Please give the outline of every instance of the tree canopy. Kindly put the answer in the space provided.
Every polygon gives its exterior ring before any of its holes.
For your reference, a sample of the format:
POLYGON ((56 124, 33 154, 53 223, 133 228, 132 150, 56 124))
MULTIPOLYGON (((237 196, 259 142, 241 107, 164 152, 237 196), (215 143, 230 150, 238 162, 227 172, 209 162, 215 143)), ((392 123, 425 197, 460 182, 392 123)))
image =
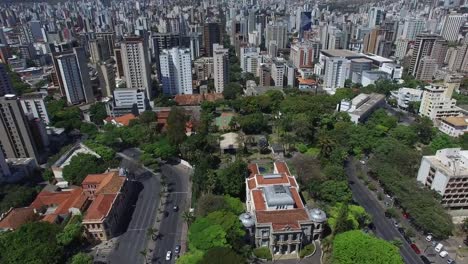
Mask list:
POLYGON ((354 230, 339 234, 334 239, 333 243, 332 264, 353 264, 357 263, 364 264, 402 264, 404 263, 399 253, 399 249, 397 247, 386 241, 366 234, 358 230, 354 230))
POLYGON ((104 163, 94 155, 90 154, 79 153, 72 158, 69 164, 64 167, 62 172, 64 179, 70 182, 70 183, 80 185, 84 178, 89 174, 103 173, 107 168, 106 164, 104 163))
POLYGON ((174 145, 179 145, 183 142, 186 137, 185 131, 186 127, 186 123, 188 120, 187 116, 185 115, 185 111, 181 108, 176 107, 172 107, 169 115, 167 121, 167 137, 170 143, 174 145))

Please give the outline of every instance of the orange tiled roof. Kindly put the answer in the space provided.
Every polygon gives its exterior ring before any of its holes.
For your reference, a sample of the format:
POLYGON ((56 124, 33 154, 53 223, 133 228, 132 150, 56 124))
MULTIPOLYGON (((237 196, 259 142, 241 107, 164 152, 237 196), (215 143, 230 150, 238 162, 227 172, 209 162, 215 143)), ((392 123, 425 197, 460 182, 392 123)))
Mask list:
POLYGON ((0 229, 16 229, 18 228, 25 223, 34 219, 35 214, 34 210, 35 209, 30 207, 26 207, 24 208, 15 208, 10 211, 0 222, 0 229))
POLYGON ((260 174, 258 174, 256 175, 258 184, 260 185, 264 185, 281 184, 288 184, 289 182, 288 176, 284 173, 282 173, 280 178, 264 178, 264 176, 260 174))
POLYGON ((198 105, 202 103, 204 101, 211 101, 211 102, 222 99, 224 98, 222 94, 220 93, 211 93, 207 94, 182 94, 176 95, 174 99, 178 105, 183 106, 194 105, 198 105))
POLYGON ((299 83, 299 84, 308 85, 312 85, 316 84, 316 81, 312 79, 306 79, 300 78, 298 79, 299 83))
POLYGON ((31 203, 30 207, 37 209, 39 209, 44 206, 58 206, 63 203, 67 201, 68 200, 70 196, 70 192, 55 192, 41 191, 37 196, 35 200, 31 203))
POLYGON ((249 189, 251 190, 255 188, 256 188, 256 183, 254 178, 251 178, 247 180, 248 186, 249 189))
POLYGON ((110 171, 110 172, 98 174, 88 174, 82 182, 82 185, 92 184, 96 184, 97 185, 104 181, 106 177, 107 176, 112 175, 116 173, 116 171, 110 171))
POLYGON ((113 193, 115 194, 99 194, 88 209, 86 214, 84 218, 82 219, 85 221, 97 220, 101 220, 102 218, 106 217, 112 207, 113 202, 117 194, 113 193))
POLYGON ((115 122, 116 122, 123 125, 124 126, 128 126, 131 120, 138 118, 133 114, 131 113, 117 117, 114 118, 115 122))
POLYGON ((303 209, 304 207, 303 203, 300 197, 297 189, 295 188, 290 187, 290 191, 294 200, 296 208, 303 209))
POLYGON ((276 168, 279 174, 280 173, 286 173, 289 177, 291 174, 287 165, 285 162, 277 161, 275 163, 276 168))
POLYGON ((250 163, 248 166, 249 172, 250 170, 250 176, 248 177, 253 177, 257 174, 259 174, 259 172, 257 164, 253 163, 250 163))
POLYGON ((286 227, 289 227, 293 229, 299 229, 300 227, 299 221, 306 221, 310 219, 305 209, 293 209, 291 210, 283 210, 261 211, 256 211, 256 218, 258 223, 262 223, 266 224, 271 223, 275 231, 278 231, 286 227))
POLYGON ((252 193, 253 197, 253 201, 255 205, 255 210, 266 210, 266 207, 265 200, 263 196, 263 192, 260 190, 253 190, 252 193))
POLYGON ((68 213, 70 208, 76 208, 81 210, 84 206, 87 200, 86 196, 84 195, 83 190, 82 188, 76 188, 70 192, 69 197, 67 200, 58 206, 54 213, 61 214, 66 214, 68 213))

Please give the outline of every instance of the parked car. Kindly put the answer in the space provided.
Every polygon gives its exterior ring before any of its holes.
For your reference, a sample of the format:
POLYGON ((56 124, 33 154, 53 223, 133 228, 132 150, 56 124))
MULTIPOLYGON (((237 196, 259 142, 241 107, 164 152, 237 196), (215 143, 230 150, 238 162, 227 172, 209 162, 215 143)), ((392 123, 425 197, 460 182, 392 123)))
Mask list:
POLYGON ((405 232, 404 228, 399 227, 399 228, 396 229, 402 234, 405 234, 405 232))
POLYGON ((394 226, 398 228, 399 227, 399 223, 395 220, 393 220, 393 222, 394 226))
POLYGON ((439 254, 440 257, 445 258, 448 254, 448 252, 444 250, 445 251, 441 251, 439 254))
POLYGON ((414 243, 413 242, 412 239, 408 236, 407 235, 403 235, 404 239, 410 244, 414 243))
POLYGON ((424 256, 420 256, 421 260, 426 264, 431 264, 432 263, 428 258, 424 256))
POLYGON ((409 213, 403 213, 403 217, 406 219, 409 219, 410 217, 409 213))
POLYGON ((447 264, 456 264, 456 263, 453 259, 449 258, 447 261, 447 264))
POLYGON ((180 245, 176 245, 175 248, 174 252, 175 254, 179 254, 180 252, 181 246, 180 245))
POLYGON ((411 246, 411 247, 415 253, 419 255, 420 253, 421 255, 421 252, 419 248, 418 248, 416 244, 413 243, 409 245, 411 246))
POLYGON ((172 252, 171 251, 167 251, 166 258, 166 260, 171 260, 172 254, 172 252))
POLYGON ((443 248, 443 244, 440 243, 436 245, 435 250, 437 252, 441 252, 442 248, 443 248))
POLYGON ((429 235, 426 236, 425 240, 429 242, 432 241, 433 236, 429 234, 429 235))
POLYGON ((179 211, 178 210, 178 206, 176 205, 174 205, 173 210, 175 212, 179 211))

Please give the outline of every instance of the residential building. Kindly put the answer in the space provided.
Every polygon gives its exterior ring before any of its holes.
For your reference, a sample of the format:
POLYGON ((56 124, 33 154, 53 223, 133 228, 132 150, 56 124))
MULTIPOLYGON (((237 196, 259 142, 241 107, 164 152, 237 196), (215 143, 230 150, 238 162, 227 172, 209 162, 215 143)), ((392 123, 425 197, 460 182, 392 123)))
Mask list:
POLYGON ((240 60, 241 68, 243 72, 256 74, 257 73, 257 69, 261 61, 260 52, 260 48, 258 47, 241 47, 240 50, 240 60))
POLYGON ((424 32, 426 23, 425 19, 417 18, 410 18, 405 21, 403 28, 402 37, 403 38, 412 41, 416 40, 416 37, 423 32, 424 32))
POLYGON ((116 171, 112 171, 102 174, 90 174, 83 180, 82 185, 83 191, 86 197, 92 202, 83 218, 82 223, 86 233, 91 240, 106 241, 118 235, 123 218, 128 213, 132 196, 132 189, 131 182, 127 180, 126 176, 116 171))
POLYGON ((391 96, 395 99, 397 100, 397 104, 399 108, 406 109, 409 107, 411 102, 419 102, 422 100, 423 90, 403 87, 404 88, 400 88, 397 90, 391 91, 391 96))
POLYGON ((458 137, 463 135, 468 132, 468 116, 460 116, 456 117, 452 116, 453 117, 448 117, 441 119, 441 122, 439 123, 439 127, 438 127, 440 131, 452 137, 458 137))
POLYGON ((103 97, 111 97, 115 88, 116 88, 116 84, 115 73, 114 64, 108 61, 104 62, 103 62, 96 65, 100 88, 101 88, 101 93, 103 97))
POLYGON ((148 101, 146 98, 145 90, 137 89, 122 88, 118 88, 113 91, 113 98, 112 116, 118 116, 130 113, 137 114, 143 112, 149 108, 148 101))
POLYGON ((418 69, 415 76, 415 79, 423 81, 432 81, 433 77, 434 74, 437 68, 437 63, 435 59, 431 57, 428 56, 421 58, 418 69))
POLYGON ((275 161, 272 173, 261 173, 257 164, 249 164, 250 175, 246 180, 246 201, 247 213, 242 214, 239 218, 244 226, 248 231, 251 238, 256 247, 268 247, 273 255, 292 254, 297 255, 301 248, 310 243, 316 240, 320 240, 327 220, 326 214, 321 210, 317 208, 311 209, 306 207, 302 201, 299 192, 299 186, 295 178, 290 172, 286 163, 281 161, 275 161))
POLYGON ((382 22, 385 18, 385 13, 383 8, 377 7, 371 7, 368 14, 368 27, 372 29, 381 24, 382 22))
POLYGON ((418 72, 418 71, 421 66, 421 61, 424 57, 431 56, 433 47, 435 42, 439 37, 438 35, 428 34, 421 34, 416 37, 416 39, 415 44, 413 48, 413 55, 412 55, 410 64, 409 69, 409 73, 413 75, 415 77, 418 72))
POLYGON ((260 86, 270 86, 271 84, 271 68, 266 64, 262 64, 258 67, 259 85, 260 86))
POLYGON ((299 90, 312 90, 317 88, 317 84, 315 80, 311 79, 308 79, 298 78, 298 86, 299 90))
POLYGON ((360 122, 364 122, 375 110, 383 106, 385 102, 385 95, 373 93, 369 94, 360 94, 351 100, 343 99, 337 106, 337 112, 347 112, 351 118, 351 121, 356 124, 360 122))
POLYGON ((266 24, 265 35, 265 41, 266 47, 269 47, 271 41, 276 41, 276 44, 278 49, 282 49, 286 48, 287 40, 288 42, 287 35, 287 26, 280 22, 276 22, 275 24, 271 23, 267 25, 266 24))
POLYGON ((284 78, 285 72, 285 65, 284 60, 275 59, 272 64, 271 71, 271 77, 273 81, 275 87, 283 87, 284 78))
POLYGON ((110 57, 110 50, 108 50, 108 44, 106 40, 104 39, 93 39, 95 40, 90 40, 88 44, 89 45, 90 59, 91 63, 95 64, 99 62, 108 60, 110 57))
POLYGON ((114 125, 118 127, 129 126, 130 122, 133 120, 138 119, 136 118, 138 117, 131 113, 120 116, 114 117, 112 117, 110 116, 103 120, 103 123, 106 124, 110 124, 114 125))
POLYGON ((22 226, 25 223, 33 221, 40 217, 36 213, 34 208, 26 207, 21 208, 11 208, 6 212, 0 215, 0 232, 10 231, 15 230, 22 226))
POLYGON ((173 48, 169 50, 163 50, 160 55, 161 76, 163 88, 163 93, 167 95, 186 94, 193 94, 192 82, 191 59, 190 49, 173 48))
POLYGON ((371 84, 375 84, 376 81, 388 79, 391 78, 388 76, 390 76, 387 72, 375 70, 376 71, 370 70, 368 71, 363 71, 361 77, 361 83, 364 87, 369 85, 371 84))
POLYGON ((144 38, 136 37, 127 37, 121 44, 121 51, 124 73, 125 78, 126 82, 126 88, 133 89, 139 89, 145 91, 147 97, 150 101, 153 96, 152 86, 151 79, 151 68, 149 62, 149 57, 148 52, 147 43, 144 38))
POLYGON ((152 59, 153 57, 155 62, 159 67, 159 57, 162 50, 166 49, 170 49, 175 47, 179 47, 181 44, 180 38, 181 40, 181 38, 179 33, 172 32, 166 33, 158 33, 152 32, 150 37, 152 44, 151 48, 152 52, 152 59))
POLYGON ((214 85, 216 93, 223 93, 225 85, 229 82, 229 58, 228 54, 229 50, 224 48, 223 46, 215 43, 213 46, 213 52, 214 72, 213 70, 214 78, 214 85))
POLYGON ((62 95, 66 97, 69 104, 89 103, 94 102, 94 95, 92 90, 85 52, 83 48, 74 48, 71 50, 60 53, 56 53, 54 57, 54 65, 62 95))
POLYGON ((2 63, 0 63, 0 96, 4 96, 6 94, 11 94, 13 91, 12 83, 8 74, 8 72, 6 64, 2 63))
POLYGON ((209 21, 204 23, 203 30, 203 44, 205 52, 205 56, 209 57, 213 57, 213 45, 216 43, 222 43, 222 35, 221 33, 223 29, 222 30, 221 25, 219 22, 209 21))
POLYGON ((214 62, 213 57, 201 57, 194 61, 194 69, 197 80, 204 80, 213 79, 214 73, 214 62))
POLYGON ((441 35, 445 40, 453 42, 458 40, 460 29, 462 26, 466 21, 467 15, 465 14, 453 14, 453 13, 445 16, 445 17, 442 24, 441 35))
POLYGON ((428 117, 432 120, 439 119, 446 117, 455 116, 460 116, 460 109, 456 105, 456 100, 451 98, 454 90, 453 86, 442 83, 433 83, 424 87, 424 90, 419 111, 419 115, 428 117))
POLYGON ((30 128, 29 121, 24 112, 19 100, 15 95, 8 94, 0 98, 0 140, 1 148, 7 159, 8 158, 33 158, 40 163, 43 161, 43 156, 39 152, 32 132, 30 128))
POLYGON ((395 43, 396 47, 394 56, 399 60, 402 60, 406 55, 408 51, 410 41, 406 39, 398 38, 395 43))
POLYGON ((48 124, 50 123, 50 119, 48 115, 44 99, 46 95, 42 93, 36 93, 29 93, 21 95, 20 99, 19 99, 22 109, 25 114, 32 114, 34 118, 38 118, 42 120, 44 124, 48 124))
POLYGON ((313 67, 314 57, 314 47, 307 42, 303 42, 305 43, 298 43, 291 45, 290 53, 290 57, 293 64, 296 68, 311 68, 313 67))
POLYGON ((345 80, 349 78, 350 72, 350 66, 351 64, 349 60, 345 58, 336 57, 326 58, 326 65, 324 79, 324 88, 328 94, 334 94, 337 88, 344 88, 345 80))
MULTIPOLYGON (((458 210, 468 209, 468 194, 465 189, 468 185, 468 151, 460 148, 448 148, 439 150, 432 156, 424 156, 423 155, 418 173, 417 180, 427 187, 437 192, 441 195, 441 204, 451 211, 458 210)), ((467 217, 466 213, 461 218, 467 217)))

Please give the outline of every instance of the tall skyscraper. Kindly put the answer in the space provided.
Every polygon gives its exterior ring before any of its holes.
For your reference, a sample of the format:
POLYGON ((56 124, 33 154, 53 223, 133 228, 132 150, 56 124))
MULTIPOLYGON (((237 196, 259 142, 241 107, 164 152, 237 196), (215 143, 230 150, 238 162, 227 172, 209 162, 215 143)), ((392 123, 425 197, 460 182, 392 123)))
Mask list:
POLYGON ((214 44, 213 47, 214 74, 214 83, 215 89, 217 93, 222 93, 226 84, 228 83, 229 75, 229 62, 228 49, 224 49, 223 45, 214 44))
POLYGON ((268 24, 266 27, 265 44, 268 48, 271 41, 276 41, 277 47, 279 49, 283 49, 286 47, 287 41, 287 26, 281 23, 277 23, 273 24, 268 24))
POLYGON ((403 29, 402 37, 405 39, 411 40, 415 40, 417 35, 418 35, 424 31, 425 27, 425 20, 417 18, 412 18, 405 21, 403 29))
POLYGON ((325 70, 324 81, 325 90, 329 93, 334 94, 336 89, 344 87, 345 80, 349 78, 350 68, 350 62, 348 59, 337 57, 332 57, 327 59, 325 70))
POLYGON ((240 50, 240 60, 241 68, 243 72, 247 72, 255 74, 257 74, 257 68, 260 63, 260 48, 258 47, 241 47, 240 50))
POLYGON ((213 55, 213 44, 218 43, 222 43, 221 26, 219 22, 207 22, 204 24, 203 35, 203 44, 205 51, 205 56, 212 57, 213 55))
POLYGON ((83 48, 73 48, 71 51, 55 54, 54 59, 54 65, 62 95, 66 97, 69 104, 89 103, 94 101, 94 96, 90 81, 89 73, 87 65, 85 52, 83 48))
POLYGON ((13 89, 11 81, 8 75, 7 69, 5 64, 1 63, 0 64, 0 96, 2 96, 6 94, 11 94, 13 91, 13 89))
POLYGON ((371 7, 368 14, 368 24, 369 28, 373 28, 381 24, 382 21, 384 20, 385 16, 384 10, 381 8, 375 7, 371 7))
POLYGON ((465 14, 448 14, 444 19, 441 32, 441 35, 445 40, 450 41, 457 41, 461 26, 466 22, 467 15, 465 14))
POLYGON ((440 38, 439 37, 438 35, 428 34, 421 34, 416 37, 416 40, 413 48, 413 52, 411 60, 409 69, 409 73, 415 76, 418 71, 420 65, 421 59, 427 56, 431 56, 433 48, 435 41, 440 38))
POLYGON ((285 65, 284 60, 282 61, 274 59, 272 64, 271 71, 271 77, 273 80, 274 86, 279 87, 283 87, 284 78, 285 72, 285 65))
POLYGON ((22 94, 20 98, 20 103, 22 107, 24 113, 31 114, 34 118, 38 118, 41 119, 44 124, 48 124, 51 122, 50 121, 44 100, 45 95, 42 93, 28 93, 26 94, 22 94))
POLYGON ((193 94, 192 81, 191 62, 191 58, 190 49, 185 49, 173 48, 171 49, 167 49, 162 51, 160 55, 160 60, 161 76, 163 88, 163 93, 167 95, 188 94, 193 94))
POLYGON ((148 49, 146 42, 144 38, 136 37, 128 37, 122 42, 121 47, 122 60, 126 84, 126 88, 144 90, 148 99, 150 99, 153 97, 153 93, 151 85, 151 68, 149 62, 148 49))
POLYGON ((2 150, 6 157, 7 158, 32 158, 39 159, 39 155, 37 147, 32 135, 27 119, 18 99, 15 95, 9 94, 0 98, 0 142, 2 150))
POLYGON ((401 38, 398 38, 395 43, 396 47, 395 52, 395 57, 400 60, 404 58, 407 53, 409 44, 409 40, 401 38))
POLYGON ((107 46, 107 42, 103 39, 93 39, 95 40, 90 40, 88 44, 89 44, 90 59, 91 63, 97 63, 103 61, 104 61, 110 58, 110 53, 107 46))
POLYGON ((293 64, 296 68, 311 68, 313 67, 314 55, 314 49, 310 42, 306 42, 304 43, 299 43, 292 45, 291 46, 290 57, 293 64))

